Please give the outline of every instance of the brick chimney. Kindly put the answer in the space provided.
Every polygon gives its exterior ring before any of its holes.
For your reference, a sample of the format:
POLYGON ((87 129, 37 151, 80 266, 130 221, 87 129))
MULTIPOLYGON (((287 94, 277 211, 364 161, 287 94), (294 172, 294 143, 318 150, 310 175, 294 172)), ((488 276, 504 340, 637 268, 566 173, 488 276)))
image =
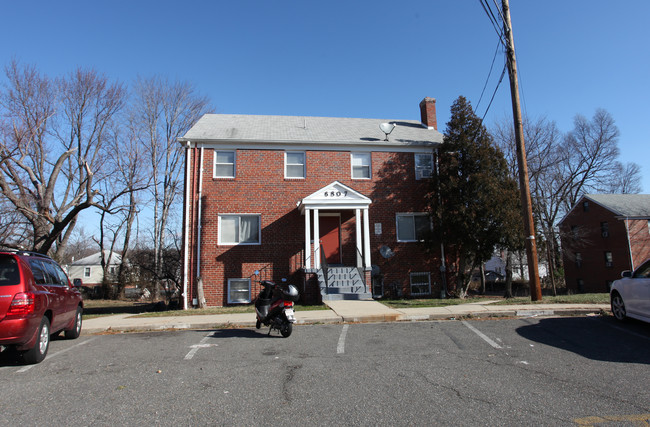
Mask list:
POLYGON ((436 105, 436 101, 434 98, 426 97, 420 102, 421 122, 428 128, 437 130, 436 105))

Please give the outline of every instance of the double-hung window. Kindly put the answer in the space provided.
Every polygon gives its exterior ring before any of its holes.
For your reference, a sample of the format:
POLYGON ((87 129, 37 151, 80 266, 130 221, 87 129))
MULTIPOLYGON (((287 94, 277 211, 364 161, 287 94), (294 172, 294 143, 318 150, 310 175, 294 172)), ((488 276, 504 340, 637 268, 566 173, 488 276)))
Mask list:
POLYGON ((215 151, 214 164, 214 178, 235 178, 235 151, 215 151))
POLYGON ((371 179, 371 153, 351 153, 352 179, 371 179))
POLYGON ((605 266, 608 267, 612 267, 613 265, 613 256, 612 252, 608 251, 606 251, 605 253, 604 251, 605 262, 605 266))
POLYGON ((429 178, 432 176, 433 168, 433 154, 419 153, 415 155, 415 171, 416 181, 424 178, 429 178))
POLYGON ((220 215, 218 223, 219 230, 218 237, 218 245, 253 245, 260 244, 260 215, 256 214, 236 214, 232 215, 220 215))
POLYGON ((305 152, 285 152, 285 178, 300 179, 304 179, 306 175, 305 160, 305 152))
POLYGON ((405 213, 396 215, 397 229, 397 240, 403 242, 407 242, 424 241, 427 235, 432 230, 430 216, 426 213, 405 213))

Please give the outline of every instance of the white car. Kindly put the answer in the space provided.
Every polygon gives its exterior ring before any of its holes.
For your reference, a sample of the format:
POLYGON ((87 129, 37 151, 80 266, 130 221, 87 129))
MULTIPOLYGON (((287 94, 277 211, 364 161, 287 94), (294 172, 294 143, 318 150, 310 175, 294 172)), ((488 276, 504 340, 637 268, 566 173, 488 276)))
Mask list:
POLYGON ((612 285, 610 293, 611 307, 613 315, 619 320, 623 321, 628 317, 633 318, 647 322, 650 322, 650 258, 634 271, 625 271, 621 273, 622 278, 615 281, 612 285))

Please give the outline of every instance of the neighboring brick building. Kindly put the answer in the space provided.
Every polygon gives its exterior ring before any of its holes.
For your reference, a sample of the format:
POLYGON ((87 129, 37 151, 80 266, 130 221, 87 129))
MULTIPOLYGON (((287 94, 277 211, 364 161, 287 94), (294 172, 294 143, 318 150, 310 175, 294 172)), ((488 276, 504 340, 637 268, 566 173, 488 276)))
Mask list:
POLYGON ((442 134, 438 132, 434 99, 426 98, 420 103, 421 121, 310 117, 207 114, 180 139, 186 150, 186 169, 184 231, 184 281, 187 307, 201 302, 200 280, 206 305, 211 306, 250 302, 259 290, 259 279, 280 280, 284 278, 297 285, 305 301, 316 301, 325 298, 369 298, 373 281, 376 293, 381 293, 383 284, 392 291, 408 294, 432 295, 440 292, 439 260, 436 254, 426 254, 420 240, 431 227, 424 196, 428 188, 428 178, 434 171, 434 150, 442 141, 442 134), (379 128, 382 122, 396 125, 388 136, 379 128))
POLYGON ((561 231, 565 277, 568 290, 575 292, 608 292, 612 282, 620 277, 622 271, 633 269, 650 257, 650 195, 640 194, 597 194, 583 196, 559 224, 561 231))

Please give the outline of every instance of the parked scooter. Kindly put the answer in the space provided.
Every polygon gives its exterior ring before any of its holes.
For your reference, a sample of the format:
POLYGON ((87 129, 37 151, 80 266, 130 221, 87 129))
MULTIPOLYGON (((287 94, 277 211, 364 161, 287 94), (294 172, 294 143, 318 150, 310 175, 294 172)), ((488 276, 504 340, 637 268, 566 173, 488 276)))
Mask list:
POLYGON ((256 315, 257 319, 255 328, 260 329, 262 324, 266 326, 270 326, 269 335, 273 329, 279 330, 283 337, 289 337, 292 332, 292 325, 296 321, 294 313, 294 302, 299 299, 299 293, 297 289, 294 285, 278 285, 271 281, 266 280, 261 282, 262 288, 255 303, 256 315))

